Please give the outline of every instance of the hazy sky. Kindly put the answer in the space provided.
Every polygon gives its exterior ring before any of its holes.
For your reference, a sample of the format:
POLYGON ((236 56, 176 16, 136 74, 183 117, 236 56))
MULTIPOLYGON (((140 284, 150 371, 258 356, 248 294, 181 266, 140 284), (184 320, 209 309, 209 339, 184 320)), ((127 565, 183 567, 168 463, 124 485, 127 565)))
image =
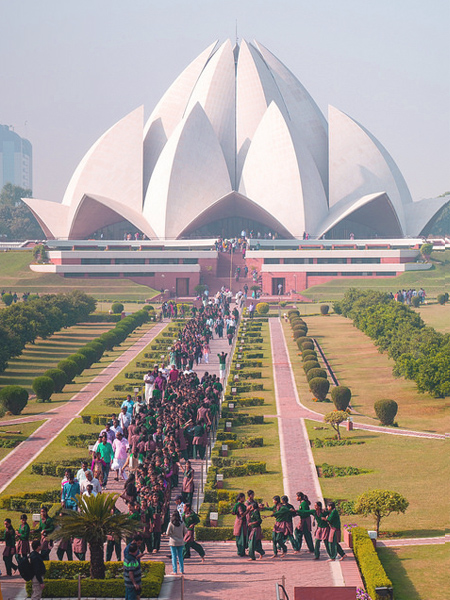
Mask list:
POLYGON ((34 197, 60 201, 75 168, 85 153, 101 134, 133 109, 144 103, 146 117, 175 78, 200 52, 217 39, 235 38, 236 18, 239 37, 262 42, 292 71, 308 90, 327 117, 327 104, 332 104, 358 121, 376 136, 392 155, 406 179, 414 200, 438 195, 450 189, 450 54, 448 40, 450 28, 450 3, 445 0, 193 0, 0 0, 0 123, 14 126, 15 131, 32 142, 34 157, 34 197))

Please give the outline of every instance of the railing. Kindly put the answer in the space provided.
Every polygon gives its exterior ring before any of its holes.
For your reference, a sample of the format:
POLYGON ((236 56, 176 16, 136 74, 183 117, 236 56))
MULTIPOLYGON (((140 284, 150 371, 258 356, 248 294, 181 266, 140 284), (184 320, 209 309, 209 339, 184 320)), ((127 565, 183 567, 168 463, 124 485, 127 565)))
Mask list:
POLYGON ((285 581, 285 577, 283 574, 282 578, 282 582, 281 584, 277 582, 275 583, 276 595, 276 600, 289 600, 289 597, 286 591, 285 586, 286 582, 285 581))

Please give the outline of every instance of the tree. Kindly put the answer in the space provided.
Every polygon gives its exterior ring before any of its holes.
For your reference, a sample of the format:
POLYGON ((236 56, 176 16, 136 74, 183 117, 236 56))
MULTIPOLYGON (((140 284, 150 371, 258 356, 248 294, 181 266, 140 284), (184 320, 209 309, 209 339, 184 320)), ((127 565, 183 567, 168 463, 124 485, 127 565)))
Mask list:
POLYGON ((309 381, 309 386, 311 391, 319 401, 325 401, 330 385, 329 381, 327 379, 319 377, 315 377, 309 381))
POLYGON ((376 490, 370 490, 360 495, 357 499, 354 507, 355 513, 367 516, 372 515, 375 519, 377 535, 379 535, 379 528, 381 519, 388 516, 393 512, 404 514, 410 503, 401 495, 394 491, 374 489, 376 490))
POLYGON ((50 401, 51 396, 55 389, 55 385, 53 379, 47 376, 42 375, 35 378, 32 383, 32 389, 36 394, 38 401, 41 400, 44 402, 50 401))
POLYGON ((9 239, 17 239, 21 240, 30 239, 41 239, 45 236, 40 226, 31 211, 21 199, 32 196, 32 191, 7 182, 0 193, 0 233, 4 235, 9 239))
POLYGON ((89 546, 90 554, 90 575, 92 579, 105 579, 104 546, 107 535, 111 535, 118 539, 130 536, 140 527, 140 523, 130 519, 126 514, 115 512, 115 504, 119 494, 99 494, 95 496, 76 496, 79 512, 66 509, 61 510, 64 516, 57 518, 56 529, 51 537, 56 540, 60 539, 79 538, 86 541, 89 546))
POLYGON ((392 425, 398 410, 398 404, 394 400, 390 399, 382 399, 374 403, 375 412, 382 425, 392 425))
POLYGON ((426 262, 428 262, 430 258, 431 254, 433 250, 433 244, 429 243, 423 243, 420 249, 420 252, 426 262))
POLYGON ((338 440, 341 440, 340 433, 340 424, 344 421, 346 421, 350 413, 346 410, 344 411, 336 410, 329 413, 324 416, 324 421, 332 426, 332 428, 336 431, 338 440))

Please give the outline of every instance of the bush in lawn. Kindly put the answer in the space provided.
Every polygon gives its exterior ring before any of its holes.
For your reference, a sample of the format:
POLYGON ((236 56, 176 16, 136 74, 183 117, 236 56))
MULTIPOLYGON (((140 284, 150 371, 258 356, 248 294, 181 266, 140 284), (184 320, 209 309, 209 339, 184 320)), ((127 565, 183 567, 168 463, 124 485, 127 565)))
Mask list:
POLYGON ((337 433, 338 440, 340 440, 340 431, 339 427, 342 422, 347 420, 349 413, 346 411, 334 410, 324 416, 324 422, 330 424, 337 433))
POLYGON ((141 309, 147 311, 147 312, 151 312, 155 311, 155 310, 154 306, 150 304, 147 304, 141 309))
POLYGON ((320 307, 320 311, 322 315, 327 315, 329 312, 329 305, 325 304, 321 304, 320 307))
POLYGON ((448 296, 444 293, 442 293, 437 295, 437 302, 441 305, 445 305, 448 300, 448 296))
POLYGON ((324 378, 314 378, 309 381, 309 386, 311 391, 314 395, 316 397, 321 401, 325 401, 327 394, 329 390, 330 384, 328 380, 324 378))
POLYGON ((4 293, 2 296, 2 300, 3 302, 6 306, 10 306, 12 304, 13 300, 13 295, 9 293, 4 293))
MULTIPOLYGON (((301 346, 301 349, 304 350, 314 350, 314 344, 311 340, 310 342, 303 342, 301 346)), ((299 339, 301 339, 300 337, 299 339)))
POLYGON ((297 322, 299 323, 295 323, 292 327, 292 331, 305 330, 306 330, 306 324, 305 324, 302 322, 297 322))
POLYGON ((331 393, 331 397, 337 410, 340 411, 344 411, 348 408, 351 398, 351 391, 348 387, 344 386, 337 386, 332 389, 331 393))
POLYGON ((50 401, 51 396, 55 389, 54 383, 52 378, 44 376, 38 376, 33 380, 32 384, 32 388, 36 395, 38 400, 42 400, 44 402, 50 401))
POLYGON ((50 377, 54 383, 54 393, 60 393, 68 381, 67 375, 60 369, 54 368, 46 371, 42 374, 46 377, 50 377))
POLYGON ((92 348, 84 346, 85 347, 83 347, 79 349, 77 354, 82 355, 86 358, 86 368, 90 367, 93 363, 97 362, 97 352, 92 348))
POLYGON ((303 367, 306 374, 307 372, 308 374, 309 370, 316 369, 320 369, 320 364, 315 360, 308 360, 304 362, 303 367))
POLYGON ((10 411, 13 415, 19 415, 28 403, 28 393, 26 389, 17 385, 10 385, 0 389, 0 408, 3 408, 2 412, 10 411))
MULTIPOLYGON (((297 345, 300 350, 302 350, 302 344, 308 342, 312 342, 312 338, 308 337, 304 336, 306 337, 301 337, 296 340, 297 345)), ((309 349, 313 349, 315 348, 311 348, 309 349)))
POLYGON ((77 374, 81 374, 83 371, 88 365, 88 361, 86 357, 82 354, 76 353, 74 353, 67 358, 71 360, 78 365, 78 370, 77 374))
POLYGON ((263 315, 267 314, 269 311, 269 304, 264 302, 261 302, 256 305, 256 310, 258 314, 263 315))
POLYGON ((114 302, 111 307, 113 314, 118 314, 122 313, 124 309, 124 305, 122 303, 118 302, 114 302))
POLYGON ((302 353, 302 358, 303 362, 305 362, 309 360, 317 360, 317 352, 314 350, 304 350, 302 353))
POLYGON ((77 363, 72 360, 68 358, 64 359, 57 364, 57 369, 61 370, 66 374, 67 378, 67 382, 71 382, 78 373, 78 367, 77 363))
POLYGON ((379 528, 381 519, 388 516, 393 512, 400 513, 404 513, 409 506, 409 502, 402 495, 395 491, 374 489, 366 491, 357 498, 354 508, 356 514, 361 514, 365 516, 374 516, 377 535, 379 535, 379 528))
POLYGON ((99 337, 99 338, 104 345, 106 351, 107 350, 112 350, 115 346, 119 344, 118 337, 114 331, 109 331, 104 333, 99 337))
POLYGON ((421 303, 421 299, 417 296, 413 296, 411 302, 413 306, 413 307, 417 308, 419 307, 421 303))
POLYGON ((307 332, 304 328, 297 330, 293 331, 293 339, 295 340, 305 336, 307 332))
POLYGON ((97 341, 98 340, 93 340, 85 345, 82 349, 92 349, 95 353, 95 358, 94 362, 98 362, 102 356, 104 351, 104 347, 102 343, 97 341))
POLYGON ((382 425, 392 425, 398 410, 398 404, 394 400, 388 399, 384 399, 377 401, 374 405, 374 407, 376 414, 382 425))
POLYGON ((311 368, 306 373, 308 381, 312 379, 317 377, 322 378, 327 378, 327 371, 321 368, 311 368))
POLYGON ((299 311, 296 309, 292 309, 288 311, 288 315, 289 319, 291 319, 295 316, 299 317, 300 315, 299 311))
POLYGON ((114 334, 116 338, 118 344, 122 343, 128 336, 130 332, 129 331, 127 327, 126 326, 122 328, 115 328, 114 330, 114 334))

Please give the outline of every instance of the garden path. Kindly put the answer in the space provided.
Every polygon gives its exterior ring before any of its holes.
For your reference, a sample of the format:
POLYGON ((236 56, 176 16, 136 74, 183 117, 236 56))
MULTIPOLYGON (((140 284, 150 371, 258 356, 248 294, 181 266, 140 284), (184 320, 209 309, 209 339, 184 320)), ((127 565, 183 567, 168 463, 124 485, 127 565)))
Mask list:
MULTIPOLYGON (((110 382, 117 375, 166 327, 167 322, 162 322, 154 325, 131 346, 126 350, 66 403, 39 415, 36 420, 46 419, 45 423, 35 430, 33 434, 14 449, 0 463, 0 493, 33 462, 36 458, 70 423, 110 382)), ((8 425, 28 421, 28 417, 23 420, 8 421, 8 425)))

